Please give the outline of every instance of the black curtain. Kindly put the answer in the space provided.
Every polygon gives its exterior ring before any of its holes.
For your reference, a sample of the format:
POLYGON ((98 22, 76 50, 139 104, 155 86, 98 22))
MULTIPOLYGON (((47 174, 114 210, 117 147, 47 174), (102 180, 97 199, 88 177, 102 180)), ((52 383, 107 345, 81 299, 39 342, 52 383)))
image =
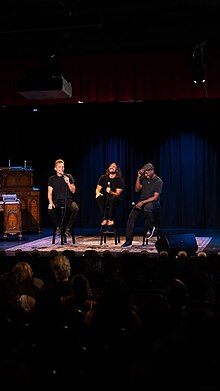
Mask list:
POLYGON ((115 161, 120 165, 125 182, 125 188, 119 213, 119 224, 124 228, 133 201, 137 201, 137 194, 133 191, 137 172, 146 162, 154 163, 156 173, 163 179, 164 185, 161 203, 161 223, 164 228, 219 228, 219 204, 220 176, 219 147, 217 136, 220 126, 220 100, 198 99, 196 100, 131 102, 127 103, 95 103, 68 105, 39 106, 37 112, 33 111, 33 107, 1 107, 0 112, 1 122, 5 124, 1 134, 1 153, 0 166, 7 166, 10 158, 12 166, 22 166, 25 159, 34 170, 34 186, 40 188, 41 196, 42 227, 51 227, 47 211, 47 183, 49 176, 54 173, 54 161, 59 158, 64 159, 66 172, 70 172, 74 176, 77 188, 76 199, 80 208, 77 224, 78 228, 91 228, 98 227, 100 223, 95 197, 95 188, 99 176, 104 173, 110 162, 115 161))

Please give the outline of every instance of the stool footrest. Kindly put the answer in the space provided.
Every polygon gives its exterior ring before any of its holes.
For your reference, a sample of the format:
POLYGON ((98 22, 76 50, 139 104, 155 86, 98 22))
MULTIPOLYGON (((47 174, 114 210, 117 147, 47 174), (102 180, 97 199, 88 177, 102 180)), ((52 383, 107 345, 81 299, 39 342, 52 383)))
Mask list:
POLYGON ((106 230, 102 230, 102 233, 105 234, 114 234, 114 229, 111 230, 107 229, 106 230))

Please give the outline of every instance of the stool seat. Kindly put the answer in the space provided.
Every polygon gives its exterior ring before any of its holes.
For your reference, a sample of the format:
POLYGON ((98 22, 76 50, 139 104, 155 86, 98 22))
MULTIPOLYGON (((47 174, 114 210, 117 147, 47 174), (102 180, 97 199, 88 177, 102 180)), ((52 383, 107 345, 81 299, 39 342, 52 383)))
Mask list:
POLYGON ((115 245, 118 245, 116 244, 120 243, 120 236, 118 228, 115 223, 114 225, 108 226, 109 225, 101 226, 100 233, 100 244, 102 245, 104 240, 105 245, 106 243, 106 238, 109 237, 113 236, 115 241, 115 245))

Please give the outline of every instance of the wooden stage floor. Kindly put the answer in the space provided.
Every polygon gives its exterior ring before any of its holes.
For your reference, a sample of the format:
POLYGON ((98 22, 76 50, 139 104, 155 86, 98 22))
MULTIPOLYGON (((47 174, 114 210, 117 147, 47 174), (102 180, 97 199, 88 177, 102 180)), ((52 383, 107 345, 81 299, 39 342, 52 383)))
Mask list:
MULTIPOLYGON (((126 249, 121 246, 125 242, 124 230, 121 230, 120 244, 115 245, 113 236, 107 237, 106 243, 100 244, 99 230, 95 229, 75 229, 75 235, 76 243, 72 244, 71 238, 68 238, 67 242, 63 245, 60 244, 60 237, 56 238, 56 243, 52 245, 52 234, 51 229, 45 228, 40 234, 34 233, 23 233, 22 239, 20 240, 15 236, 10 236, 6 239, 0 238, 0 250, 5 250, 7 255, 15 255, 16 250, 29 251, 37 250, 46 255, 48 253, 52 250, 57 250, 59 253, 66 249, 74 250, 77 255, 82 255, 85 250, 90 249, 94 249, 102 254, 106 250, 113 252, 116 256, 126 249)), ((168 236, 175 236, 177 240, 185 234, 191 233, 195 238, 198 245, 198 251, 205 251, 209 254, 212 253, 216 253, 220 251, 220 230, 207 230, 174 229, 170 230, 164 230, 164 234, 168 236)), ((131 247, 127 248, 131 253, 139 253, 145 250, 154 255, 158 252, 155 245, 157 238, 153 237, 150 239, 148 245, 143 246, 141 233, 142 231, 137 228, 135 231, 134 239, 131 247)))

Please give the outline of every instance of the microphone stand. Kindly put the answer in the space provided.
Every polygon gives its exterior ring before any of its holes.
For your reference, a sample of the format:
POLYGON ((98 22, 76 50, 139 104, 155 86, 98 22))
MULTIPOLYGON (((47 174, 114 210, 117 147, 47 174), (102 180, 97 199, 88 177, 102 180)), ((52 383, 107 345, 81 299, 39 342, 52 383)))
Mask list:
MULTIPOLYGON (((107 193, 105 206, 103 220, 107 220, 107 214, 106 216, 107 210, 109 199, 109 193, 107 193)), ((110 187, 110 182, 107 183, 108 187, 110 187)))
MULTIPOLYGON (((64 199, 64 210, 61 221, 61 229, 63 233, 65 227, 64 226, 64 221, 66 213, 67 205, 67 186, 66 184, 64 199)), ((64 177, 65 175, 63 171, 62 175, 64 179, 64 177)))

